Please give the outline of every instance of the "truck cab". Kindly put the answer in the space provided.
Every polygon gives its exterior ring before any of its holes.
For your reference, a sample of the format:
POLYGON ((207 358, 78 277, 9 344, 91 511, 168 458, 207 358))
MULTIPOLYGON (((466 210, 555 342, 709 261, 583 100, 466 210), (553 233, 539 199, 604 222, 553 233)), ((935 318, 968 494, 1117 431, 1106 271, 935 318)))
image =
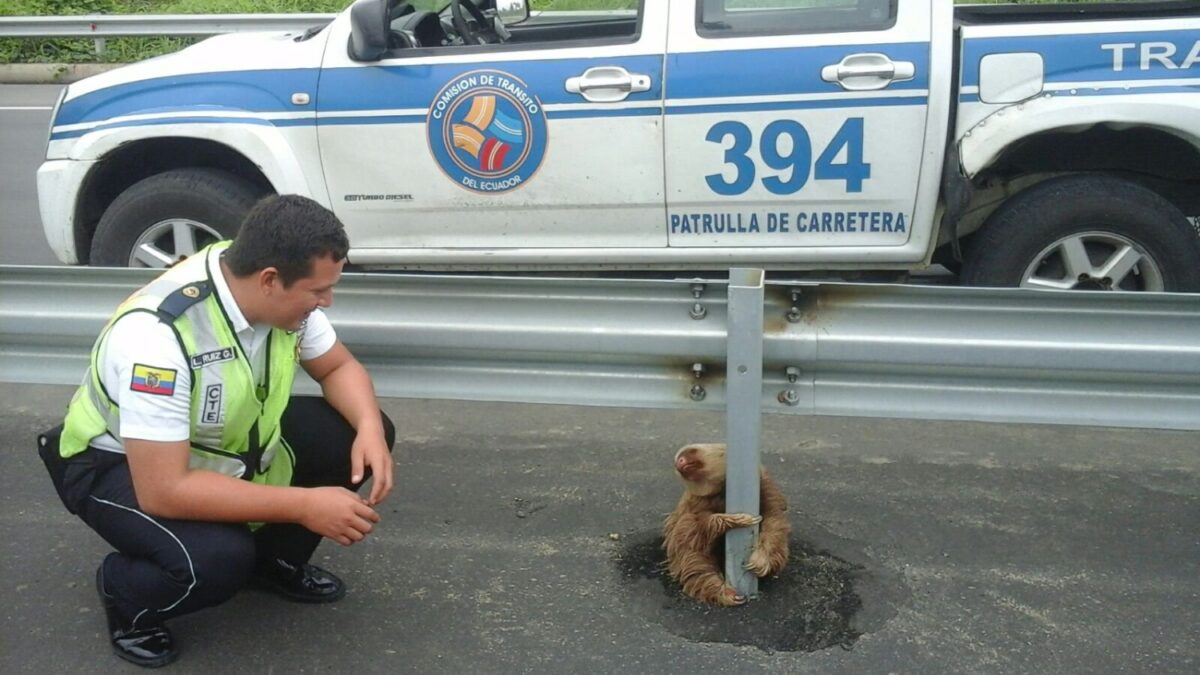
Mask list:
MULTIPOLYGON (((933 4, 908 2, 902 17, 896 2, 877 0, 780 10, 771 2, 742 2, 731 12, 721 2, 638 2, 630 12, 588 21, 517 24, 506 37, 464 47, 400 47, 364 62, 350 50, 326 50, 316 127, 330 204, 351 230, 356 262, 375 265, 487 264, 527 267, 619 264, 638 267, 766 264, 777 266, 860 264, 866 258, 903 265, 919 262, 928 253, 930 228, 912 225, 933 220, 949 108, 950 70, 931 82, 933 4)), ((331 25, 330 42, 354 41, 354 21, 331 25)), ((947 29, 941 48, 949 60, 951 32, 947 29)))

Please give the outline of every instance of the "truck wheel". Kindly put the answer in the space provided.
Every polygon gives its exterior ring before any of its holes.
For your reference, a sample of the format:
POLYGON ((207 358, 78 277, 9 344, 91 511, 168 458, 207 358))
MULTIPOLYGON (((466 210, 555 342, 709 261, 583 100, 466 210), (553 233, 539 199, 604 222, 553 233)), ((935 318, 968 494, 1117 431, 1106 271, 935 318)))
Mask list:
POLYGON ((94 266, 139 267, 165 267, 213 242, 233 237, 249 210, 261 196, 250 184, 227 172, 206 168, 192 168, 167 171, 144 179, 122 192, 105 211, 99 222, 91 247, 90 264, 94 266))
POLYGON ((1200 291, 1200 239, 1180 210, 1157 194, 1128 180, 1086 173, 1050 179, 1019 193, 1000 207, 973 238, 965 259, 963 281, 966 285, 1054 289, 1195 292, 1200 291))

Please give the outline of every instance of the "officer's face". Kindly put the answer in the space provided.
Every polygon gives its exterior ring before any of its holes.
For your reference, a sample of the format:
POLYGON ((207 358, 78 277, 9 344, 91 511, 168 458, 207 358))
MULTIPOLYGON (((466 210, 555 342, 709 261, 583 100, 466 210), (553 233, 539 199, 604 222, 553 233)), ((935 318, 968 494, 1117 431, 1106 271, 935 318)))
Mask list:
POLYGON ((271 311, 273 325, 288 330, 297 330, 310 313, 319 307, 329 307, 332 303, 333 288, 339 280, 345 260, 335 262, 329 255, 314 260, 310 274, 285 287, 276 276, 271 311))

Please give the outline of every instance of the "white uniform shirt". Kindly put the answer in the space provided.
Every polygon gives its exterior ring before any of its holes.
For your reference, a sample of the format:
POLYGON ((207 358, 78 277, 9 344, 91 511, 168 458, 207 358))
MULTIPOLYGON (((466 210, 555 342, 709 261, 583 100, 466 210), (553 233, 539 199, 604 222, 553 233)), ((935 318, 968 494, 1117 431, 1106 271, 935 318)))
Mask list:
MULTIPOLYGON (((156 316, 145 312, 137 312, 121 318, 113 325, 100 350, 100 378, 109 395, 120 407, 120 437, 167 442, 186 440, 190 438, 191 374, 187 359, 173 331, 156 316), (169 395, 132 390, 134 364, 175 372, 174 391, 169 395)), ((271 327, 266 324, 249 324, 237 305, 223 275, 215 268, 212 275, 218 296, 250 361, 256 382, 260 381, 264 370, 265 346, 271 327)), ((307 361, 323 355, 335 344, 336 334, 328 319, 318 308, 310 314, 300 330, 300 360, 307 361)), ((90 441, 90 446, 107 451, 125 452, 120 439, 103 433, 90 441)))

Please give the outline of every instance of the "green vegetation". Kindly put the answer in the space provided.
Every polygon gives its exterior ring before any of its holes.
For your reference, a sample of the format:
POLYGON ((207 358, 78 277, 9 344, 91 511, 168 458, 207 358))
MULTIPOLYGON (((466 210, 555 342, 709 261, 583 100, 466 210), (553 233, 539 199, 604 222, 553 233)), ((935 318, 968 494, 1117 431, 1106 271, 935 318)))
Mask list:
MULTIPOLYGON (((339 12, 349 4, 349 0, 4 0, 0 5, 0 16, 59 16, 89 14, 182 14, 339 12)), ((97 55, 94 41, 89 39, 27 40, 0 40, 0 63, 33 63, 130 62, 178 50, 197 41, 189 38, 120 38, 106 40, 104 55, 97 55)), ((428 5, 438 0, 427 0, 428 5)))
MULTIPOLYGON (((234 13, 331 13, 343 10, 353 0, 1 0, 0 16, 54 16, 92 14, 211 14, 234 13)), ((196 41, 195 39, 158 37, 154 38, 118 38, 106 40, 104 54, 97 55, 95 41, 91 39, 23 40, 0 40, 0 63, 38 63, 131 62, 178 50, 196 41)), ((605 9, 628 9, 638 6, 638 0, 531 0, 532 8, 540 10, 605 9)), ((412 4, 423 9, 435 9, 446 4, 449 0, 412 0, 412 4)), ((1095 0, 1015 0, 1021 4, 1043 4, 1051 2, 1090 2, 1095 0)), ((954 0, 959 3, 994 4, 1014 0, 954 0)), ((773 0, 784 6, 796 6, 798 0, 773 0)), ((749 5, 762 6, 763 0, 741 0, 749 5)))

